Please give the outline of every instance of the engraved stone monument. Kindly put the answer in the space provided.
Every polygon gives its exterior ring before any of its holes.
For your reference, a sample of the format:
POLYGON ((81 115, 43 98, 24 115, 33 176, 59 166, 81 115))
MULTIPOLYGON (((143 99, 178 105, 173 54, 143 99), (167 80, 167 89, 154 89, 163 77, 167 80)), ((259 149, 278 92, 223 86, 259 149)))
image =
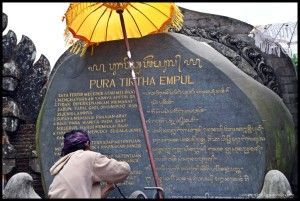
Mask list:
MULTIPOLYGON (((162 186, 166 198, 243 198, 256 197, 262 188, 266 172, 271 169, 278 169, 289 177, 292 167, 287 163, 294 158, 295 140, 294 125, 290 114, 278 95, 246 74, 218 52, 206 44, 177 33, 151 35, 130 41, 134 63, 138 73, 138 82, 154 156, 162 186)), ((128 62, 123 41, 114 41, 101 44, 94 48, 92 56, 89 49, 84 57, 69 55, 58 63, 50 81, 39 116, 37 126, 37 141, 44 186, 46 193, 53 179, 48 170, 59 157, 63 141, 63 134, 72 129, 85 129, 90 135, 93 149, 114 158, 127 161, 131 165, 132 172, 128 179, 119 186, 126 197, 136 190, 143 190, 149 199, 153 196, 153 191, 144 191, 144 187, 155 185, 153 179, 134 94, 128 62)), ((109 194, 108 198, 122 198, 116 188, 109 194)))

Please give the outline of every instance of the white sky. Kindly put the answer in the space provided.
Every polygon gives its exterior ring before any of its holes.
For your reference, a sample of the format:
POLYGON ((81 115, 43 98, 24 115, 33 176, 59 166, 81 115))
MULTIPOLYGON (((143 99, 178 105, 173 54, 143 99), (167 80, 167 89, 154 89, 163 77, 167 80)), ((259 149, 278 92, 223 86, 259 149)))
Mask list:
MULTIPOLYGON (((32 39, 37 49, 37 54, 36 61, 42 53, 49 59, 51 67, 53 67, 58 58, 62 55, 66 48, 64 40, 64 36, 65 22, 62 22, 62 17, 68 7, 69 3, 2 3, 3 12, 8 15, 8 25, 3 34, 4 35, 11 29, 17 34, 18 43, 22 36, 25 35, 32 39)), ((255 26, 256 25, 262 25, 274 23, 296 22, 298 20, 297 3, 204 3, 198 2, 196 3, 176 3, 178 6, 186 8, 190 10, 195 10, 201 12, 226 16, 241 20, 255 26)))

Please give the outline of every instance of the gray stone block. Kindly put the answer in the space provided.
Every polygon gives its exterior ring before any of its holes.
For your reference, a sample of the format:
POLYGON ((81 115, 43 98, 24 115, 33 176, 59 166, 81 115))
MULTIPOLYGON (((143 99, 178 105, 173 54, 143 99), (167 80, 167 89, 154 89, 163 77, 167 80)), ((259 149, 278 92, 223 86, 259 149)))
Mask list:
POLYGON ((264 183, 263 188, 260 194, 259 194, 257 198, 289 198, 293 197, 293 196, 290 185, 287 179, 284 174, 277 170, 271 170, 266 174, 264 183))

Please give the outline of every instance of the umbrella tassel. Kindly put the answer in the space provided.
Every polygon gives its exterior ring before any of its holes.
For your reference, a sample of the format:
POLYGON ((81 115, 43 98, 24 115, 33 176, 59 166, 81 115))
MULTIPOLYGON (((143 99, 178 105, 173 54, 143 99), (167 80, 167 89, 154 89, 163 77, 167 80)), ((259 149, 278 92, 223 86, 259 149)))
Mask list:
POLYGON ((92 44, 91 49, 91 55, 93 55, 94 51, 94 46, 92 44))
POLYGON ((78 42, 78 40, 75 44, 74 43, 70 49, 70 52, 75 54, 79 54, 81 57, 84 56, 85 52, 86 54, 87 48, 90 46, 86 43, 78 42))
POLYGON ((180 30, 183 25, 183 15, 180 10, 177 6, 174 6, 174 9, 172 17, 172 21, 171 25, 177 29, 178 30, 180 30))
POLYGON ((80 47, 79 43, 75 43, 72 47, 70 51, 75 54, 78 54, 80 51, 80 47))
POLYGON ((88 46, 89 45, 85 43, 81 49, 81 54, 80 55, 81 57, 86 53, 88 46))
POLYGON ((171 7, 172 11, 171 10, 172 14, 172 15, 170 19, 169 23, 166 24, 168 25, 163 28, 163 32, 167 32, 171 29, 176 29, 178 31, 182 28, 183 24, 183 14, 182 14, 180 9, 174 4, 172 8, 171 7))
POLYGON ((73 44, 70 50, 70 52, 75 53, 77 52, 78 46, 76 42, 75 44, 73 44))
MULTIPOLYGON (((66 28, 64 34, 65 40, 64 38, 66 47, 71 46, 70 51, 71 52, 75 54, 79 54, 82 57, 86 53, 87 49, 89 46, 89 44, 83 41, 78 40, 73 38, 72 35, 72 33, 67 29, 66 28)), ((91 56, 93 53, 93 47, 92 49, 91 56)), ((92 47, 94 46, 92 45, 91 45, 92 47)))
POLYGON ((75 43, 72 47, 71 45, 70 52, 73 53, 74 53, 75 49, 75 43))
POLYGON ((77 50, 76 54, 80 54, 83 50, 82 51, 82 46, 80 45, 79 44, 77 50))
POLYGON ((78 40, 74 38, 73 37, 71 33, 68 29, 65 29, 64 33, 64 37, 65 45, 67 47, 73 46, 72 45, 78 40))

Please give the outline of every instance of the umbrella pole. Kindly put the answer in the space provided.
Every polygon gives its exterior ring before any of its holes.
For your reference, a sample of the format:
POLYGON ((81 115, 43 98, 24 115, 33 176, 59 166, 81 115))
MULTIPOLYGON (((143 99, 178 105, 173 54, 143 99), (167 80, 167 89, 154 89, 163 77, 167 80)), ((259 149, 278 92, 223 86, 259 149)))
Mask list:
MULTIPOLYGON (((155 163, 152 150, 148 133, 145 119, 141 101, 137 82, 135 72, 133 67, 133 63, 131 57, 130 49, 128 40, 125 27, 124 19, 122 14, 123 10, 118 10, 118 15, 119 13, 122 28, 123 34, 125 41, 126 48, 130 66, 133 80, 134 83, 135 93, 136 98, 141 121, 147 149, 151 167, 154 178, 155 184, 158 189, 162 189, 161 188, 160 182, 155 163)), ((159 199, 163 198, 161 190, 157 190, 159 199)))

